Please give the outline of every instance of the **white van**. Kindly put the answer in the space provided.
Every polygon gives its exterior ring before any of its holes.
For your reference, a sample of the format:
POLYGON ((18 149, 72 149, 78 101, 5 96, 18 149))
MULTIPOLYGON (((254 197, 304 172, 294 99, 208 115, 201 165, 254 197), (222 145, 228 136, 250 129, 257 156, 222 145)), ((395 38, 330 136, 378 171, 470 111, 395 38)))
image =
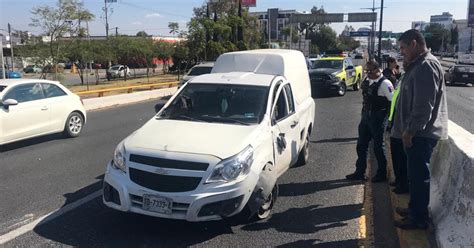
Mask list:
POLYGON ((103 202, 109 207, 122 211, 128 211, 157 217, 195 221, 219 220, 240 213, 248 218, 265 218, 269 216, 278 193, 277 180, 292 164, 306 164, 309 153, 309 137, 313 127, 315 105, 311 95, 310 83, 305 58, 301 52, 293 50, 255 50, 223 54, 219 57, 211 73, 193 78, 170 99, 158 114, 119 144, 116 149, 113 160, 108 164, 104 179, 103 202))

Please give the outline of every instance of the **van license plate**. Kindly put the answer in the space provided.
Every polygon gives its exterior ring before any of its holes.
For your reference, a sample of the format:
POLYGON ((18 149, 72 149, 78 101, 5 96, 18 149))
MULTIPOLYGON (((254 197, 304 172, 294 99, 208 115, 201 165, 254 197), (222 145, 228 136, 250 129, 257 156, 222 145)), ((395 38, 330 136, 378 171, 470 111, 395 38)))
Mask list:
POLYGON ((463 74, 462 77, 464 78, 468 78, 468 75, 467 74, 463 74))
POLYGON ((172 200, 168 198, 158 196, 148 195, 144 195, 143 198, 143 204, 142 208, 145 210, 164 214, 171 214, 172 210, 172 200))

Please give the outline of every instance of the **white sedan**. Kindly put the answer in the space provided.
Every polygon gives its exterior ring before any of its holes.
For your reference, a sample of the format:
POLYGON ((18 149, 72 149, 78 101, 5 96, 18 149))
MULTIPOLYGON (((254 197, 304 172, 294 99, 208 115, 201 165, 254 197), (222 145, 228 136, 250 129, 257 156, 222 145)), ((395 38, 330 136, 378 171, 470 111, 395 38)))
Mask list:
POLYGON ((43 135, 63 132, 66 137, 77 137, 81 132, 86 120, 86 112, 79 96, 72 93, 58 82, 46 80, 32 79, 7 79, 5 80, 0 80, 0 145, 43 135))

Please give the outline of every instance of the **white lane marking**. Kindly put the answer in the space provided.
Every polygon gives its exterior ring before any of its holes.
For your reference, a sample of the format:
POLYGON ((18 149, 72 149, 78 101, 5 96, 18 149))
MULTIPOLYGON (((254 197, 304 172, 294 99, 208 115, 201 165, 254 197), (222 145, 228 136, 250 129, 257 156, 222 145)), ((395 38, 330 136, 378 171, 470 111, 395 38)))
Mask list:
POLYGON ((9 232, 1 236, 0 237, 0 246, 28 232, 33 230, 36 226, 44 224, 72 210, 96 198, 102 194, 102 189, 97 191, 90 194, 85 197, 65 206, 40 217, 34 221, 9 232))

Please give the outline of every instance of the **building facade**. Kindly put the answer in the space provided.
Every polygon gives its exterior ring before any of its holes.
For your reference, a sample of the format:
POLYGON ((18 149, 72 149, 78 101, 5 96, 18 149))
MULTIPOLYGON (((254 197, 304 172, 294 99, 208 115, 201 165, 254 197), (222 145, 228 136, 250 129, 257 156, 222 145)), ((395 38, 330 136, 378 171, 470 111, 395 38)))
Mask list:
POLYGON ((290 22, 290 16, 293 14, 301 14, 305 13, 294 10, 281 10, 277 8, 273 8, 263 12, 250 12, 249 14, 257 17, 260 30, 261 30, 262 34, 265 34, 265 38, 267 41, 269 36, 272 41, 283 40, 287 38, 281 32, 284 28, 289 26, 290 22), (268 29, 270 31, 270 35, 269 33, 268 29))
POLYGON ((448 30, 452 28, 453 22, 453 15, 448 12, 444 12, 440 15, 432 15, 430 18, 430 23, 437 23, 442 25, 446 27, 448 30))

